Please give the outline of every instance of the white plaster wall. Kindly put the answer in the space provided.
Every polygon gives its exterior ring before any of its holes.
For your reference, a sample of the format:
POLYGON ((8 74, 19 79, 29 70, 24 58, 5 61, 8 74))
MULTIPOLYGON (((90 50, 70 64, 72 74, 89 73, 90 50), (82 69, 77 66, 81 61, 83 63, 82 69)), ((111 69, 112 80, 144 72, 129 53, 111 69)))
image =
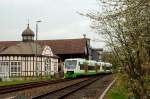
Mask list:
MULTIPOLYGON (((21 57, 23 58, 19 57, 18 58, 16 57, 18 56, 12 57, 11 55, 10 60, 10 64, 12 60, 13 61, 16 60, 17 62, 17 59, 20 60, 22 60, 22 62, 20 61, 21 63, 21 72, 22 70, 21 76, 34 76, 32 75, 36 76, 36 71, 35 73, 36 70, 36 58, 34 57, 32 57, 31 58, 32 61, 30 63, 30 57, 27 57, 26 56, 26 60, 28 58, 28 62, 26 62, 26 70, 25 69, 25 57, 21 57), (27 72, 25 74, 25 71, 32 71, 32 72, 27 72), (28 63, 28 67, 27 69, 27 65, 28 63), (34 62, 33 59, 33 58, 34 58, 34 62), (34 72, 33 74, 33 70, 34 72)), ((50 71, 52 76, 53 75, 55 75, 53 74, 58 72, 58 59, 53 58, 49 59, 52 61, 50 61, 51 63, 50 64, 51 68, 50 66, 51 71, 50 71)), ((45 73, 45 64, 44 60, 46 59, 43 55, 42 61, 42 66, 41 64, 40 62, 40 67, 41 65, 42 67, 42 71, 41 71, 41 66, 40 69, 39 71, 44 77, 45 73)), ((3 57, 4 62, 5 61, 9 61, 9 57, 7 56, 8 57, 3 57)), ((37 61, 40 61, 41 62, 41 58, 37 58, 37 61)), ((2 60, 2 58, 0 55, 0 60, 2 60)), ((8 74, 10 73, 8 72, 9 70, 7 70, 7 74, 8 74)), ((12 68, 7 68, 10 69, 12 68)), ((6 75, 8 76, 10 75, 6 75)))
POLYGON ((51 59, 51 74, 54 75, 54 73, 58 73, 58 59, 51 59))

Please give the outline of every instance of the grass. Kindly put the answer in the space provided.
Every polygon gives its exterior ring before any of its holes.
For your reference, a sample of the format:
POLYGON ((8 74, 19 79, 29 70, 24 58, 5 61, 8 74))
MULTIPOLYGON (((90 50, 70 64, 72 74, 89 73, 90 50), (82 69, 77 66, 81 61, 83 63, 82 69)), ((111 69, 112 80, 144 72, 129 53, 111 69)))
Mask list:
POLYGON ((125 96, 126 89, 121 87, 122 88, 114 88, 107 93, 106 95, 106 99, 128 99, 126 95, 125 96))
POLYGON ((106 93, 105 99, 128 99, 127 94, 127 87, 125 86, 125 82, 122 81, 124 80, 119 79, 117 80, 116 81, 116 82, 113 86, 108 92, 109 93, 106 93))
POLYGON ((13 85, 26 83, 35 82, 39 80, 14 80, 12 81, 6 81, 0 82, 0 86, 2 86, 13 85))
MULTIPOLYGON (((25 80, 21 80, 17 79, 19 80, 15 79, 10 81, 2 81, 0 82, 0 86, 4 86, 11 85, 21 84, 28 83, 42 81, 40 80, 42 79, 38 78, 34 80, 30 79, 25 80)), ((53 78, 48 76, 46 76, 46 77, 41 80, 53 80, 53 78)))

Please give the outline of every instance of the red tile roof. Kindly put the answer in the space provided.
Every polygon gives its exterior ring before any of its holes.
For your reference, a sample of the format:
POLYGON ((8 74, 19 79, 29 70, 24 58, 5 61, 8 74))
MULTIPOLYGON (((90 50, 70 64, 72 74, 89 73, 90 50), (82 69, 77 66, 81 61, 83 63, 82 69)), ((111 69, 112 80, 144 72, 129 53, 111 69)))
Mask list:
POLYGON ((1 52, 0 53, 1 55, 5 55, 9 54, 14 55, 35 55, 36 53, 36 46, 37 48, 37 55, 42 55, 43 50, 45 46, 41 46, 40 44, 37 44, 33 42, 27 42, 29 43, 23 42, 18 43, 20 44, 16 44, 11 46, 5 50, 1 52))
POLYGON ((20 42, 18 41, 0 41, 0 52, 13 45, 15 45, 20 42))
MULTIPOLYGON (((63 39, 61 40, 38 40, 38 43, 42 45, 49 45, 52 49, 55 54, 80 54, 85 52, 86 44, 87 39, 63 39)), ((22 41, 1 41, 0 44, 0 51, 1 51, 7 47, 12 46, 10 45, 14 45, 21 42, 22 41)))

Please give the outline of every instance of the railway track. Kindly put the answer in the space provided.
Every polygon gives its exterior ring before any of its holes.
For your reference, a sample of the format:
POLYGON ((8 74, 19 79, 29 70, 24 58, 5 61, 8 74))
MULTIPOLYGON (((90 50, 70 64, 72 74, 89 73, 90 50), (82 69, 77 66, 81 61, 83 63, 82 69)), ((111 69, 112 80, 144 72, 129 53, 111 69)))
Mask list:
POLYGON ((63 88, 62 88, 52 91, 41 94, 37 96, 32 97, 32 99, 61 99, 79 90, 93 83, 99 79, 103 77, 104 76, 99 76, 101 77, 90 77, 90 78, 75 84, 67 86, 63 88))
POLYGON ((53 84, 61 82, 70 81, 70 79, 60 79, 56 80, 44 81, 36 82, 21 84, 14 85, 2 86, 0 88, 0 94, 4 94, 17 91, 28 89, 42 86, 45 86, 49 84, 53 84))

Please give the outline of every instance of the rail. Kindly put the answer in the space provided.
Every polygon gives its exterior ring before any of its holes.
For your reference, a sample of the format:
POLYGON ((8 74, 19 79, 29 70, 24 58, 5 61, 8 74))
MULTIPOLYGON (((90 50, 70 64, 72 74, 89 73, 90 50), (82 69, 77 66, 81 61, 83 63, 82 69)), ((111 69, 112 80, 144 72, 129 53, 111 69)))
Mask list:
POLYGON ((101 78, 105 76, 103 75, 104 76, 94 77, 90 77, 90 78, 85 80, 72 85, 67 86, 63 88, 62 88, 52 91, 40 94, 40 95, 32 97, 32 99, 43 99, 41 98, 48 99, 61 99, 79 90, 91 84, 101 78))
POLYGON ((36 87, 45 86, 49 84, 53 84, 61 82, 69 81, 72 79, 59 79, 57 80, 53 80, 45 81, 35 82, 20 84, 15 85, 1 86, 0 89, 0 94, 10 93, 11 92, 23 90, 36 87))

